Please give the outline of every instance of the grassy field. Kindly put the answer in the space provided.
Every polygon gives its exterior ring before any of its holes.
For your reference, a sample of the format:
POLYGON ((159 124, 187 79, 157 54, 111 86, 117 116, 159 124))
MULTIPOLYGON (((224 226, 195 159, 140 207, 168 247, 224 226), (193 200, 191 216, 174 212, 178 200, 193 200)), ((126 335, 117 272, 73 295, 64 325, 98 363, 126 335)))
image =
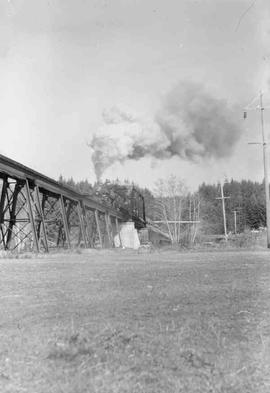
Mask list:
POLYGON ((140 255, 134 251, 94 251, 77 255, 60 255, 34 259, 0 260, 0 336, 0 392, 55 393, 109 392, 134 393, 193 393, 200 392, 245 393, 270 392, 270 254, 266 252, 212 252, 194 253, 164 252, 140 255))

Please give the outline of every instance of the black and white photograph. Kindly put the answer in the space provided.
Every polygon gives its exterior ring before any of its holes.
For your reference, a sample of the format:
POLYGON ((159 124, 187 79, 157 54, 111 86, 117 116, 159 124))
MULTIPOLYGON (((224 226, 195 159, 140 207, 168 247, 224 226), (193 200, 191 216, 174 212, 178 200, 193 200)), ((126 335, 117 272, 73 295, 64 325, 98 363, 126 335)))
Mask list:
POLYGON ((0 0, 0 393, 270 393, 270 197, 269 193, 270 137, 270 0, 0 0))

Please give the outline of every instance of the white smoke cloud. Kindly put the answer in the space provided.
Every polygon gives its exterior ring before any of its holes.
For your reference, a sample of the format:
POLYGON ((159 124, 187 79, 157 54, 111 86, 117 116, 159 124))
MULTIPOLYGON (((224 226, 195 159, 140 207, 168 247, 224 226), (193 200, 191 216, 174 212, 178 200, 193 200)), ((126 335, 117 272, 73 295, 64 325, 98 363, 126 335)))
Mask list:
POLYGON ((152 121, 147 121, 117 108, 113 108, 103 113, 104 124, 93 137, 90 143, 92 150, 92 159, 98 181, 106 169, 116 162, 123 162, 127 160, 138 160, 146 156, 153 157, 157 159, 168 159, 176 155, 184 160, 197 161, 204 158, 221 158, 230 155, 234 146, 241 134, 241 129, 233 112, 224 101, 213 97, 201 85, 188 82, 181 82, 168 94, 161 108, 152 121))
POLYGON ((138 159, 150 154, 151 151, 157 151, 168 143, 167 139, 160 131, 159 127, 154 123, 148 123, 127 112, 125 112, 116 107, 114 107, 103 112, 103 119, 104 123, 93 137, 89 145, 92 150, 92 159, 94 166, 97 179, 101 178, 103 172, 110 166, 116 162, 123 162, 128 159, 138 159))
POLYGON ((125 121, 127 122, 134 123, 136 122, 136 117, 132 114, 124 110, 117 107, 112 107, 112 108, 104 110, 102 114, 103 119, 106 124, 117 124, 121 123, 125 121))

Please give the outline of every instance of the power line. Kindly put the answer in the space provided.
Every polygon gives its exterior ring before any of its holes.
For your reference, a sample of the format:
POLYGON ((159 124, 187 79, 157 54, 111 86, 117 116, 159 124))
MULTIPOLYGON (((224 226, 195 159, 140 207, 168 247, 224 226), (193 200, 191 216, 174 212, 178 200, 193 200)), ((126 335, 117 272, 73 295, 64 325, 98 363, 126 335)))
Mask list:
POLYGON ((251 4, 240 16, 237 24, 235 29, 235 33, 237 31, 240 25, 242 20, 245 16, 256 3, 256 0, 255 1, 254 0, 252 4, 251 2, 251 4))

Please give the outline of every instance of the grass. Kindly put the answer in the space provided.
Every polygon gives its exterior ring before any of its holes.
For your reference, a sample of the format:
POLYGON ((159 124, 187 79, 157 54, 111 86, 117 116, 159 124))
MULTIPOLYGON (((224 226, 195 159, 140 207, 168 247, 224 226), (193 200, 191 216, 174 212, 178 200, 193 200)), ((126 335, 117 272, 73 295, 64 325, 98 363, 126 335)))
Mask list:
POLYGON ((55 393, 102 393, 128 392, 137 393, 205 393, 270 393, 270 265, 269 252, 255 251, 197 252, 183 253, 172 251, 139 254, 129 250, 93 251, 87 253, 54 255, 44 258, 0 260, 0 392, 55 393))

